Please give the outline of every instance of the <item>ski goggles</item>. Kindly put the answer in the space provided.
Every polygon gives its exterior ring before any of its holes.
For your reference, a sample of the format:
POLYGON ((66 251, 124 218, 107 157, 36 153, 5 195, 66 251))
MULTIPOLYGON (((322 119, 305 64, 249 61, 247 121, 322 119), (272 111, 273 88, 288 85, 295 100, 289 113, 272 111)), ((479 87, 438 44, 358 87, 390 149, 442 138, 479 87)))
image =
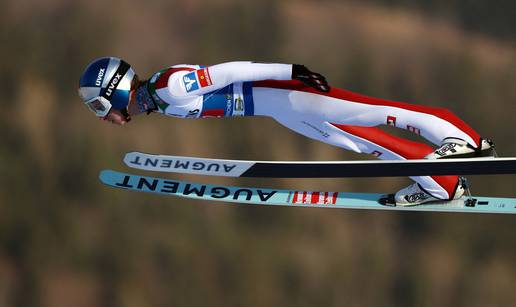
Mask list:
POLYGON ((107 116, 112 107, 112 106, 109 100, 102 96, 97 96, 85 101, 85 103, 92 112, 94 112, 97 117, 103 117, 107 116))

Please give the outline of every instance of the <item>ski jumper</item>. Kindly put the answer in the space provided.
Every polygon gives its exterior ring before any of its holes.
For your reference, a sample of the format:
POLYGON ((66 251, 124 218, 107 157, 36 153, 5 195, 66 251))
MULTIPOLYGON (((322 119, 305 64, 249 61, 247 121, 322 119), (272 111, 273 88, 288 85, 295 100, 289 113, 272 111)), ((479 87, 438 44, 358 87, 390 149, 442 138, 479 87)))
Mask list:
MULTIPOLYGON (((388 125, 408 130, 439 146, 445 138, 453 137, 463 140, 475 147, 479 146, 481 138, 472 128, 446 109, 429 107, 368 97, 333 87, 328 93, 320 92, 296 80, 291 80, 292 64, 272 64, 248 62, 229 62, 207 67, 196 65, 176 65, 154 74, 149 80, 151 93, 158 106, 158 112, 168 116, 184 118, 195 118, 241 116, 270 116, 282 125, 307 137, 359 153, 371 154, 381 159, 421 159, 433 151, 431 146, 390 135, 375 126, 388 125)), ((419 176, 411 178, 432 195, 441 199, 451 199, 459 181, 457 176, 419 176)))

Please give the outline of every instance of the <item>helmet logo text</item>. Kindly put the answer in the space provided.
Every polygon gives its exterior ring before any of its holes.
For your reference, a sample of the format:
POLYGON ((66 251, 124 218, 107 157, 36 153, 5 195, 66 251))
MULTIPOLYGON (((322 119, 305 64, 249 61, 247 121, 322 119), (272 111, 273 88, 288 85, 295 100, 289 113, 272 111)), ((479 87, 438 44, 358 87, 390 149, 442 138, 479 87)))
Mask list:
POLYGON ((116 86, 122 77, 123 76, 119 73, 117 73, 109 85, 109 86, 106 91, 106 96, 110 97, 112 95, 113 89, 117 88, 116 87, 116 86))
POLYGON ((97 87, 98 86, 101 86, 102 79, 104 75, 105 71, 105 69, 103 68, 99 70, 97 78, 95 83, 97 87))

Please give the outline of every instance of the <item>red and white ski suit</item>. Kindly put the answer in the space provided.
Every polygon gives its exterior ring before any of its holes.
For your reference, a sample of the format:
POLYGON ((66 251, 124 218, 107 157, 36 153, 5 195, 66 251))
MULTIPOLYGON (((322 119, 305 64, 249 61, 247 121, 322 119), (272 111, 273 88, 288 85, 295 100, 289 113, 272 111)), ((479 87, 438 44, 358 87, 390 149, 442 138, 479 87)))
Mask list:
MULTIPOLYGON (((478 147, 481 138, 473 129, 452 113, 445 109, 424 106, 369 97, 334 87, 327 93, 321 92, 305 85, 299 81, 291 80, 292 65, 245 62, 230 62, 206 67, 195 65, 178 65, 162 70, 151 77, 150 82, 155 90, 153 95, 159 106, 158 112, 169 116, 191 118, 237 116, 269 116, 284 126, 310 138, 360 153, 372 154, 381 159, 420 159, 435 150, 428 145, 396 137, 381 130, 376 126, 387 125, 409 130, 439 146, 444 138, 452 137, 464 140, 474 147, 478 147)), ((434 196, 443 199, 451 199, 458 184, 458 176, 419 176, 410 178, 417 182, 428 192, 434 196)))

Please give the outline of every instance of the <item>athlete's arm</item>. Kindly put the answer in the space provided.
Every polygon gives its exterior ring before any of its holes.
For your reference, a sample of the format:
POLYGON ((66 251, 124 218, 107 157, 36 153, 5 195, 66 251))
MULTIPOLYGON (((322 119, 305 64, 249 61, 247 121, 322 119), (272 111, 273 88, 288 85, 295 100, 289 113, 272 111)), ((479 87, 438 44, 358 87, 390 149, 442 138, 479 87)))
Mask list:
POLYGON ((289 64, 258 63, 254 62, 246 62, 241 61, 237 62, 231 62, 214 65, 209 67, 209 71, 213 79, 214 84, 224 84, 224 86, 237 82, 268 80, 291 80, 292 70, 293 65, 289 64))
POLYGON ((248 62, 239 61, 237 62, 229 62, 198 69, 186 74, 179 80, 186 95, 202 95, 225 87, 232 83, 241 82, 265 80, 290 80, 292 72, 292 65, 286 64, 271 64, 248 62))
POLYGON ((186 95, 202 95, 224 87, 235 82, 242 82, 268 80, 289 80, 296 79, 301 81, 307 85, 322 91, 327 91, 327 85, 326 81, 322 75, 312 72, 302 65, 261 63, 237 61, 239 62, 230 62, 219 64, 196 70, 186 74, 179 80, 186 95))

